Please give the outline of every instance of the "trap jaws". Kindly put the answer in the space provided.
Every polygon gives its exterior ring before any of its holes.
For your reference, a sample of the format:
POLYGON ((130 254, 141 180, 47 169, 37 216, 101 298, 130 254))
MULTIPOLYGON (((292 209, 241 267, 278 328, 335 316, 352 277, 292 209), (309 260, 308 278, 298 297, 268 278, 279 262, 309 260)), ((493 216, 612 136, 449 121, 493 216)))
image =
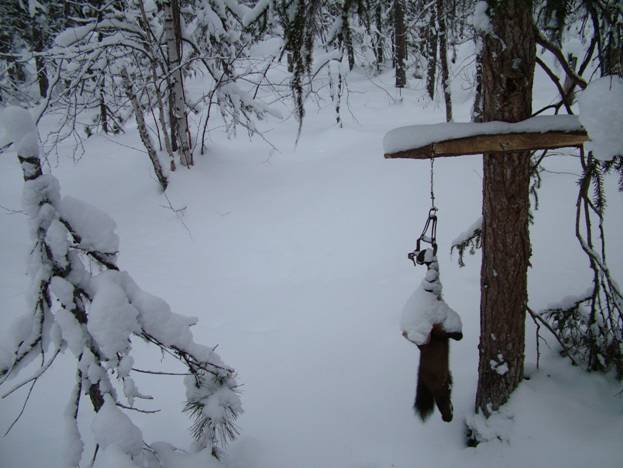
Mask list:
POLYGON ((413 262, 414 266, 421 265, 430 265, 436 256, 437 250, 436 236, 437 224, 437 208, 433 207, 429 210, 428 217, 423 230, 416 242, 416 249, 408 254, 408 259, 413 262), (431 246, 422 248, 422 244, 428 244, 431 246))

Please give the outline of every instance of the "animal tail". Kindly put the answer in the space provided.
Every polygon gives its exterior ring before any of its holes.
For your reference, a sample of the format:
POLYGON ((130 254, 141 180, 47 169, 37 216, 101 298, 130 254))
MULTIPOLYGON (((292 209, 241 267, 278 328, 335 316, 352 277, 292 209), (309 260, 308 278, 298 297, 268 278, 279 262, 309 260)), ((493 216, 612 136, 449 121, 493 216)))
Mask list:
POLYGON ((413 408, 416 413, 422 421, 426 421, 426 420, 433 412, 435 403, 434 396, 430 389, 424 384, 420 375, 419 374, 418 381, 416 391, 416 395, 413 408))

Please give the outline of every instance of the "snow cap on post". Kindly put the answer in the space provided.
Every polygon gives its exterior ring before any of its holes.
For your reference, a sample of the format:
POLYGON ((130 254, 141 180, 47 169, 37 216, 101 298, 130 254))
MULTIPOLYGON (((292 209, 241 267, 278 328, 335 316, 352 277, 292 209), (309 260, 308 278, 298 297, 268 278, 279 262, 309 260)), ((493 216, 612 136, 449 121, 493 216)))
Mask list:
POLYGON ((422 125, 413 125, 396 128, 388 132, 383 139, 385 158, 393 159, 398 158, 427 159, 431 157, 444 157, 480 154, 494 152, 502 152, 578 146, 584 143, 588 137, 577 116, 570 115, 538 116, 514 123, 495 121, 482 123, 464 122, 456 122, 422 125))

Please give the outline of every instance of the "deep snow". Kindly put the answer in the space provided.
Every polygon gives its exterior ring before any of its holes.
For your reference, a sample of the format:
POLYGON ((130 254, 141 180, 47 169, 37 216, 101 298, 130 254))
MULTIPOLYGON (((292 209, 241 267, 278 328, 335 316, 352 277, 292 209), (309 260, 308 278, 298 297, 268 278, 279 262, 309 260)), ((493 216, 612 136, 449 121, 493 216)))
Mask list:
MULTIPOLYGON (((476 386, 480 255, 466 258, 467 267, 460 269, 449 253, 450 242, 480 216, 481 162, 479 157, 441 159, 436 162, 435 185, 439 213, 438 254, 446 301, 462 316, 464 340, 451 344, 455 421, 445 425, 436 414, 423 425, 412 412, 418 350, 399 335, 402 306, 423 278, 425 267, 415 269, 407 259, 429 210, 428 162, 383 160, 382 137, 392 127, 443 122, 442 105, 428 102, 418 81, 402 93, 402 102, 394 101, 390 72, 372 80, 356 72, 349 77, 350 111, 344 111, 345 128, 336 128, 330 102, 317 109, 311 101, 299 145, 294 148, 295 121, 270 118, 259 125, 280 153, 256 139, 226 139, 219 128, 212 132, 207 156, 196 156, 197 165, 191 171, 177 170, 167 193, 173 207, 184 211, 173 212, 152 178, 147 156, 126 146, 141 147, 135 129, 119 137, 95 136, 88 140, 86 155, 74 165, 69 147, 58 159, 50 158, 51 170, 60 181, 63 193, 95 205, 113 217, 120 239, 119 266, 128 271, 143 289, 164 298, 175 312, 200 318, 193 332, 200 343, 215 345, 225 361, 238 370, 245 412, 240 419, 241 437, 228 448, 226 463, 233 468, 271 468, 500 467, 619 467, 622 454, 623 404, 619 386, 608 376, 586 374, 557 356, 555 341, 543 331, 541 368, 537 371, 533 324, 527 323, 526 367, 528 376, 496 425, 506 436, 470 450, 463 445, 464 420, 472 414, 476 386)), ((588 287, 591 276, 572 233, 579 161, 559 151, 545 162, 539 209, 531 230, 533 253, 529 282, 530 304, 535 310, 588 287)), ((7 437, 0 439, 0 465, 4 468, 61 466, 63 433, 62 414, 70 395, 74 374, 73 357, 68 353, 38 382, 24 416, 7 437)), ((26 217, 0 208, 0 287, 2 343, 13 318, 25 310, 25 261, 29 244, 26 217)), ((185 392, 180 377, 136 376, 139 387, 157 398, 143 407, 163 410, 157 415, 130 414, 148 441, 164 440, 187 449, 190 445, 189 423, 181 411, 185 392)), ((611 266, 616 278, 623 278, 623 196, 609 178, 608 234, 611 266)), ((22 185, 21 173, 13 151, 0 155, 0 205, 19 211, 22 185)), ((21 393, 0 401, 0 429, 5 430, 19 411, 25 394, 21 393)), ((469 120, 470 91, 457 79, 453 93, 456 120, 469 120)), ((137 367, 172 370, 172 363, 138 344, 137 367)), ((554 88, 541 77, 535 85, 535 100, 547 101, 554 88)), ((92 414, 84 403, 80 420, 82 432, 90 437, 92 414)), ((203 466, 199 456, 189 467, 203 466)))

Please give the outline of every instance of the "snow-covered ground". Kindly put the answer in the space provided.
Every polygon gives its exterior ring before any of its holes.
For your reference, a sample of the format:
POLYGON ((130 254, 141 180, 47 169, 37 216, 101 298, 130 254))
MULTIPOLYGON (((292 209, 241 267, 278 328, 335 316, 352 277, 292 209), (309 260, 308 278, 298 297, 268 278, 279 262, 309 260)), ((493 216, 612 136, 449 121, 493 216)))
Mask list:
MULTIPOLYGON (((430 103, 417 80, 396 103, 390 72, 372 80, 356 72, 349 77, 349 103, 343 107, 344 128, 336 128, 331 102, 310 103, 301 139, 295 148, 296 122, 271 118, 259 124, 278 152, 258 139, 227 139, 219 129, 213 130, 206 157, 197 155, 195 168, 174 173, 166 198, 159 193, 148 162, 134 128, 119 137, 94 136, 87 141, 86 155, 74 165, 69 148, 57 159, 51 157, 51 171, 60 181, 63 194, 82 199, 104 210, 116 221, 121 242, 120 264, 144 289, 165 299, 177 313, 200 317, 194 332, 198 342, 218 346, 222 359, 238 370, 245 412, 239 420, 241 436, 228 447, 225 463, 232 468, 404 468, 417 466, 454 467, 619 467, 623 454, 623 399, 620 385, 608 376, 586 374, 558 356, 555 340, 544 331, 540 369, 536 370, 535 334, 532 324, 527 322, 526 379, 497 423, 507 437, 467 449, 464 444, 464 420, 472 414, 477 376, 480 254, 467 258, 467 267, 459 268, 449 252, 450 242, 479 218, 481 207, 481 157, 439 159, 435 164, 435 189, 439 210, 438 257, 446 302, 462 316, 464 340, 451 343, 455 420, 444 424, 437 413, 424 425, 412 412, 418 356, 417 348, 400 336, 400 318, 403 306, 426 272, 406 260, 429 212, 429 162, 383 159, 382 137, 390 128, 444 121, 442 103, 430 103)), ((530 304, 535 310, 590 286, 590 274, 573 234, 578 160, 560 151, 547 160, 532 236, 533 253, 529 284, 530 304)), ((74 381, 74 358, 69 352, 38 382, 22 418, 8 435, 0 440, 0 467, 62 467, 62 416, 74 381)), ((20 210, 22 176, 14 152, 0 155, 0 331, 4 337, 13 318, 24 311, 27 280, 24 274, 29 241, 26 216, 6 210, 20 210)), ((181 413, 185 393, 180 377, 140 376, 137 382, 157 399, 142 406, 163 411, 155 415, 132 414, 147 441, 165 440, 187 449, 191 441, 186 416, 181 413)), ((613 178, 607 180, 609 200, 607 222, 611 266, 619 282, 623 277, 623 198, 613 178)), ((456 121, 468 121, 472 91, 458 78, 453 89, 456 121)), ((26 393, 21 392, 0 401, 0 429, 3 433, 19 412, 26 393)), ((138 344, 138 367, 170 370, 172 363, 138 344)), ((542 104, 554 90, 541 76, 535 87, 535 99, 542 104)), ((91 412, 85 403, 81 408, 82 431, 89 435, 91 412)), ((201 463, 188 460, 188 467, 197 468, 201 463)))

